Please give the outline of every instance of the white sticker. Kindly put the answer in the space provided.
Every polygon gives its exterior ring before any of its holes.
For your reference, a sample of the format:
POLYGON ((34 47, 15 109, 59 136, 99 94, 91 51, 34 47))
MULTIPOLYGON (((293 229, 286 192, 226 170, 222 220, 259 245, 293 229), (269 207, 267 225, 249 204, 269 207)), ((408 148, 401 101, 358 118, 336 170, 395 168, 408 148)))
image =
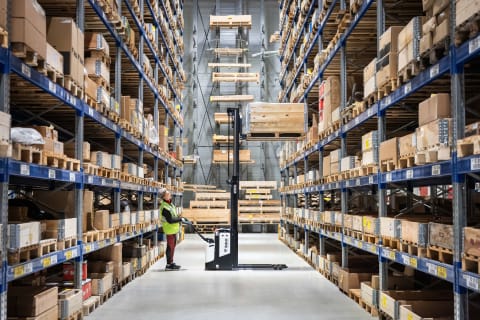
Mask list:
POLYGON ((465 277, 467 287, 471 288, 477 291, 479 290, 479 282, 477 278, 468 275, 464 275, 464 279, 465 277))
POLYGON ((89 116, 93 117, 93 109, 89 107, 88 109, 87 107, 87 112, 89 116))
POLYGON ((360 186, 361 182, 360 178, 357 178, 356 181, 356 185, 359 186, 360 186))
POLYGON ((22 73, 29 78, 31 77, 31 71, 30 67, 24 64, 22 64, 22 73))
POLYGON ((355 120, 355 125, 358 125, 359 123, 359 117, 356 117, 355 120))
POLYGON ((391 103, 391 96, 387 96, 385 99, 385 103, 386 105, 390 105, 391 103))
POLYGON ((93 184, 93 177, 92 176, 88 176, 87 181, 88 184, 93 184))
POLYGON ((369 184, 374 184, 374 177, 373 176, 369 176, 369 184))
POLYGON ((50 81, 48 81, 49 88, 49 92, 50 91, 55 93, 56 92, 56 88, 54 83, 50 81))
POLYGON ((118 131, 118 126, 115 124, 112 125, 113 131, 118 131))
POLYGON ((406 179, 412 179, 413 177, 413 171, 414 170, 410 169, 406 171, 406 179))
POLYGON ((374 113, 373 108, 369 108, 367 111, 367 115, 368 117, 372 117, 374 113))
POLYGON ((340 187, 340 183, 338 182, 337 181, 336 186, 335 188, 339 189, 340 187))
POLYGON ((106 125, 107 122, 105 117, 102 117, 101 120, 102 124, 105 125, 106 125))
POLYGON ((78 255, 77 249, 73 249, 72 252, 71 250, 73 257, 79 256, 78 255))
POLYGON ((432 176, 440 175, 441 173, 441 166, 439 165, 433 165, 432 168, 432 176))
POLYGON ((52 264, 56 264, 58 260, 57 261, 57 256, 56 254, 50 257, 52 258, 50 259, 51 263, 52 264))
POLYGON ((480 48, 480 36, 479 36, 469 42, 469 54, 473 54, 472 53, 480 48))
POLYGON ((430 69, 430 78, 433 78, 439 74, 439 65, 437 64, 433 66, 430 69))
POLYGON ((75 174, 73 173, 69 173, 69 178, 70 182, 75 182, 75 174))
POLYGON ((48 175, 49 179, 55 179, 56 177, 56 175, 55 170, 51 169, 48 170, 48 175))
POLYGON ((480 170, 480 158, 472 158, 471 161, 471 170, 480 170))
POLYGON ((430 263, 427 263, 428 273, 432 274, 433 275, 437 275, 437 270, 436 266, 430 263))
POLYGON ((411 82, 407 82, 409 83, 405 84, 404 89, 404 94, 408 94, 412 89, 411 86, 411 82))
POLYGON ((20 167, 20 174, 23 175, 30 175, 30 169, 29 165, 25 164, 21 164, 20 167))
POLYGON ((33 272, 33 265, 32 263, 28 263, 24 265, 24 271, 25 273, 29 273, 33 272))
POLYGON ((402 260, 403 264, 408 265, 406 266, 410 265, 410 257, 409 257, 405 255, 400 256, 402 257, 402 260))
POLYGON ((391 173, 387 173, 386 176, 386 180, 387 182, 391 182, 392 180, 392 174, 391 173))
POLYGON ((105 179, 101 179, 101 184, 103 187, 106 183, 105 179))

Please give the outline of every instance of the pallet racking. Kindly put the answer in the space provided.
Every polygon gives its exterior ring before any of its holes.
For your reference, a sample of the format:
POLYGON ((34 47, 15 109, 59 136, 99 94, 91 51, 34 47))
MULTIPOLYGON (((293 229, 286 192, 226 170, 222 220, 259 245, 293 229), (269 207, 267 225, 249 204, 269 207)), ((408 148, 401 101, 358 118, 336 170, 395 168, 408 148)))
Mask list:
MULTIPOLYGON (((352 116, 343 118, 340 126, 320 137, 320 141, 289 155, 281 167, 283 180, 282 199, 285 210, 282 225, 288 233, 293 229, 293 238, 306 244, 303 249, 306 256, 312 235, 318 236, 319 257, 325 255, 326 241, 341 245, 341 267, 348 267, 349 252, 366 252, 379 256, 380 290, 387 290, 388 271, 392 263, 410 267, 453 284, 455 319, 468 319, 467 304, 470 295, 479 291, 480 274, 462 270, 463 237, 462 232, 468 221, 467 214, 472 212, 472 196, 478 176, 480 158, 476 155, 460 157, 457 151, 457 140, 463 137, 465 123, 475 119, 467 105, 477 97, 474 67, 478 61, 480 39, 477 34, 456 47, 454 40, 456 35, 455 25, 456 1, 450 1, 447 9, 450 16, 448 51, 426 65, 415 75, 378 97, 352 116), (346 233, 344 217, 352 208, 349 201, 351 195, 370 195, 376 197, 376 213, 379 218, 387 216, 387 197, 400 190, 408 196, 410 209, 417 198, 413 191, 420 186, 430 187, 431 202, 444 197, 451 185, 453 203, 450 217, 453 221, 454 243, 452 262, 443 262, 389 248, 385 243, 368 241, 346 233), (435 162, 386 172, 371 169, 366 176, 351 175, 332 180, 322 176, 323 168, 323 157, 336 148, 341 148, 341 156, 353 155, 359 148, 361 135, 377 129, 380 142, 413 130, 416 125, 416 109, 411 106, 422 101, 431 93, 449 92, 451 96, 453 127, 453 142, 451 146, 451 160, 435 162), (321 212, 327 211, 324 200, 326 196, 341 212, 341 221, 336 229, 306 218, 296 219, 291 215, 290 207, 304 217, 308 209, 316 208, 321 212), (320 171, 320 178, 312 185, 299 184, 289 185, 289 177, 297 181, 297 175, 305 174, 312 168, 320 171), (308 198, 313 194, 318 195, 319 204, 310 208, 308 198), (298 206, 298 195, 306 198, 304 206, 298 206)), ((399 25, 404 26, 415 16, 423 16, 422 3, 418 1, 402 1, 400 7, 392 1, 350 1, 351 8, 345 0, 320 1, 303 1, 281 0, 280 5, 280 48, 282 67, 280 78, 282 89, 279 95, 279 101, 303 102, 311 123, 319 98, 318 92, 320 81, 332 75, 339 76, 341 97, 340 110, 345 112, 349 104, 347 93, 347 75, 359 75, 372 59, 376 57, 379 36, 386 30, 386 26, 399 25)), ((438 205, 432 205, 434 213, 442 210, 438 205)))
MULTIPOLYGON (((0 159, 1 222, 2 226, 0 296, 0 319, 7 319, 6 307, 8 283, 67 261, 75 261, 75 288, 81 288, 83 255, 116 243, 137 237, 141 243, 143 235, 154 233, 155 243, 159 225, 157 221, 140 225, 132 230, 101 240, 84 243, 82 239, 82 191, 89 189, 111 200, 115 212, 120 212, 120 199, 135 195, 139 212, 144 210, 144 197, 149 197, 151 209, 148 214, 158 209, 158 191, 163 187, 170 189, 178 206, 182 203, 183 189, 174 181, 182 175, 183 165, 165 150, 161 150, 130 133, 117 122, 88 105, 80 94, 73 94, 12 54, 11 49, 1 47, 0 51, 1 77, 1 111, 12 114, 13 124, 29 125, 31 120, 56 127, 63 139, 74 139, 76 158, 83 165, 83 141, 89 141, 94 145, 124 158, 141 166, 145 163, 152 167, 153 176, 150 183, 144 184, 121 181, 118 177, 108 178, 84 172, 82 165, 79 172, 15 160, 5 157, 0 159), (13 265, 7 264, 7 237, 9 189, 21 188, 55 190, 75 190, 75 215, 77 219, 77 242, 69 248, 52 252, 35 259, 13 265)), ((98 0, 67 0, 60 6, 57 1, 41 0, 40 4, 49 16, 73 17, 81 31, 89 30, 102 33, 111 47, 115 49, 111 71, 112 92, 116 101, 120 101, 122 96, 128 94, 139 98, 152 114, 157 132, 161 121, 173 136, 173 151, 177 146, 177 141, 182 141, 183 123, 181 116, 183 83, 186 79, 182 66, 183 44, 183 2, 170 0, 146 1, 114 1, 118 7, 117 15, 107 10, 106 2, 98 0), (132 50, 123 38, 124 29, 113 16, 124 16, 137 38, 138 54, 132 50), (144 56, 154 63, 153 73, 150 77, 144 67, 144 56), (155 26, 153 33, 146 30, 146 22, 155 26), (161 83, 165 84, 161 91, 161 83)))

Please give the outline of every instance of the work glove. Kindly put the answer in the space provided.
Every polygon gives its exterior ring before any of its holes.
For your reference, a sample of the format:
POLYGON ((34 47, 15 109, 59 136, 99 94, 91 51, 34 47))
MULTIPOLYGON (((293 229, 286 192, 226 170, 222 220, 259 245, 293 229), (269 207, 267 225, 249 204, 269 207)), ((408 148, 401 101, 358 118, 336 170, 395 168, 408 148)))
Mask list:
POLYGON ((191 225, 192 223, 187 219, 183 217, 181 219, 183 224, 191 225))

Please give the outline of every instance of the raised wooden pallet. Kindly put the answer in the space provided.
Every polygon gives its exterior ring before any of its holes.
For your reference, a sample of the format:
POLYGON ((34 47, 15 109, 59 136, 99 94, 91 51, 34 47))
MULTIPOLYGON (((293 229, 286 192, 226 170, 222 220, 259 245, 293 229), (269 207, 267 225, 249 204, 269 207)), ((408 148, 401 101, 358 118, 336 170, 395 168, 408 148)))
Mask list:
POLYGON ((374 244, 377 244, 379 240, 378 236, 366 233, 362 233, 362 241, 374 244))
POLYGON ((41 257, 47 254, 57 251, 57 239, 46 239, 40 241, 40 243, 22 248, 16 249, 8 249, 8 263, 11 265, 17 264, 21 262, 28 261, 36 258, 41 257))
POLYGON ((384 247, 388 247, 395 250, 400 250, 400 239, 393 238, 389 237, 382 236, 381 238, 382 240, 382 244, 384 247))
POLYGON ((295 140, 303 135, 299 133, 277 132, 273 132, 271 133, 251 133, 247 134, 247 141, 290 141, 295 140))
POLYGON ((212 82, 255 82, 259 83, 259 73, 241 73, 240 72, 232 73, 234 72, 228 73, 213 72, 212 75, 212 82))
POLYGON ((67 169, 65 156, 62 154, 56 154, 51 152, 45 151, 43 153, 43 158, 42 163, 48 166, 55 168, 63 169, 67 169))
POLYGON ((75 312, 71 315, 66 318, 62 318, 61 320, 82 320, 83 318, 83 310, 78 310, 80 311, 75 312))
POLYGON ((43 165, 43 151, 36 147, 32 146, 23 145, 18 143, 13 143, 12 150, 12 157, 13 159, 29 163, 43 165))
POLYGON ((6 48, 8 48, 8 32, 2 28, 0 28, 0 46, 6 48))
MULTIPOLYGON (((32 49, 24 43, 16 42, 12 42, 11 45, 12 54, 17 57, 21 59, 24 63, 31 67, 35 68, 44 75, 47 75, 46 69, 44 67, 45 64, 44 57, 40 56, 36 51, 32 49)), ((3 47, 3 42, 2 45, 3 47)))
POLYGON ((419 74, 421 70, 420 69, 420 65, 418 61, 414 60, 411 60, 402 70, 398 71, 397 77, 397 82, 396 86, 397 88, 404 84, 408 82, 419 74))
POLYGON ((51 81, 60 85, 60 86, 64 87, 64 77, 63 73, 58 71, 53 67, 49 65, 49 64, 45 62, 45 67, 47 75, 47 76, 51 81))
POLYGON ((473 14, 470 18, 456 28, 455 43, 458 46, 469 39, 471 39, 475 38, 478 34, 480 27, 480 13, 476 12, 478 13, 473 14))
POLYGON ((251 15, 236 15, 220 16, 216 16, 210 15, 210 29, 221 28, 230 28, 228 29, 243 27, 250 29, 252 25, 252 19, 251 15))
POLYGON ((99 240, 102 240, 114 238, 116 235, 115 229, 106 229, 104 230, 97 230, 99 240))
POLYGON ((459 139, 457 145, 458 158, 459 157, 464 157, 477 154, 480 154, 480 135, 475 135, 463 139, 459 139))
POLYGON ((400 243, 400 246, 398 250, 406 253, 420 257, 426 257, 427 255, 427 249, 424 247, 412 242, 402 240, 400 243))
POLYGON ((233 144, 234 137, 232 136, 227 136, 214 134, 212 138, 212 142, 215 144, 233 144))
POLYGON ((463 253, 462 256, 462 270, 465 271, 473 272, 479 274, 480 274, 480 257, 470 255, 463 253))
POLYGON ((100 305, 102 305, 109 299, 113 296, 113 289, 109 289, 108 291, 103 294, 99 296, 98 296, 100 300, 100 305))
POLYGON ((373 165, 369 165, 361 166, 362 167, 358 168, 359 174, 359 176, 366 176, 378 173, 378 169, 377 165, 375 165, 371 164, 373 165))
POLYGON ((435 260, 449 264, 453 264, 453 250, 436 246, 432 246, 430 245, 427 249, 427 258, 434 260, 435 260))
POLYGON ((222 96, 210 96, 210 101, 213 102, 249 102, 254 101, 254 96, 252 95, 226 95, 222 96))
POLYGON ((397 78, 392 78, 385 84, 381 87, 377 88, 377 99, 379 100, 389 95, 394 91, 397 89, 397 85, 398 81, 397 78))
POLYGON ((98 176, 98 172, 99 168, 98 166, 90 163, 83 163, 84 173, 87 174, 98 176))
POLYGON ((84 301, 83 304, 83 315, 86 316, 87 316, 100 306, 100 300, 99 296, 91 296, 91 297, 84 301))
POLYGON ((413 155, 409 156, 404 156, 399 158, 397 164, 397 168, 400 169, 408 168, 416 166, 415 165, 415 156, 413 155))
POLYGON ((378 96, 377 91, 374 91, 374 92, 370 94, 366 97, 364 98, 364 102, 365 108, 368 108, 372 106, 379 100, 378 96))
POLYGON ((447 147, 433 146, 426 150, 421 151, 417 151, 415 155, 415 164, 418 165, 423 165, 429 163, 435 163, 439 161, 445 160, 449 160, 450 158, 450 151, 449 147, 447 147))
POLYGON ((191 200, 190 203, 190 209, 206 208, 207 209, 214 208, 227 209, 228 205, 228 201, 201 201, 191 200))
POLYGON ((350 3, 350 13, 353 17, 357 12, 358 14, 359 9, 360 9, 364 2, 364 0, 351 0, 350 3))
POLYGON ((208 67, 211 68, 250 68, 252 64, 248 63, 208 63, 208 67))
POLYGON ((69 76, 65 76, 64 79, 64 85, 65 89, 71 93, 73 95, 81 99, 83 99, 83 87, 79 85, 69 76))
POLYGON ((60 240, 57 240, 57 246, 58 250, 64 250, 73 247, 77 245, 77 238, 75 237, 68 237, 68 238, 60 240))
POLYGON ((380 164, 380 171, 383 172, 388 172, 396 170, 397 165, 397 161, 396 163, 393 159, 391 160, 382 160, 380 164))
POLYGON ((237 56, 241 55, 246 52, 247 52, 247 49, 243 48, 215 48, 214 51, 215 54, 219 56, 237 56))
POLYGON ((82 238, 83 243, 99 241, 100 240, 99 237, 98 231, 86 231, 88 232, 84 232, 82 238))

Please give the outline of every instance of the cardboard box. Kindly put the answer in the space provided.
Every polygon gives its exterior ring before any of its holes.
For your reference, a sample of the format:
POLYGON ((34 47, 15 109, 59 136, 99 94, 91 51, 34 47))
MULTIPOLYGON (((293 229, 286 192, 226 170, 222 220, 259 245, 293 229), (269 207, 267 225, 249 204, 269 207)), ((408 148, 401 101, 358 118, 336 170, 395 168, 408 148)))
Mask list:
POLYGON ((380 235, 384 237, 395 239, 400 239, 401 229, 401 223, 399 219, 397 219, 389 217, 381 217, 379 218, 380 228, 380 235))
POLYGON ((58 318, 61 320, 66 320, 70 318, 75 313, 82 310, 82 305, 83 301, 82 296, 83 295, 82 290, 72 289, 68 289, 61 291, 58 295, 58 318))
MULTIPOLYGON (((449 0, 434 0, 433 3, 432 10, 433 8, 433 15, 435 16, 444 11, 448 9, 450 2, 449 0)), ((458 4, 458 1, 457 2, 458 4)))
POLYGON ((93 225, 95 229, 100 230, 110 229, 109 211, 107 210, 99 210, 94 213, 93 225))
POLYGON ((94 81, 87 76, 84 76, 84 86, 85 94, 91 99, 92 99, 96 101, 97 98, 97 94, 99 85, 94 81))
POLYGON ((53 47, 49 44, 47 42, 46 47, 46 63, 59 73, 63 75, 63 70, 64 72, 63 66, 64 62, 63 61, 63 56, 53 47))
POLYGON ((433 5, 433 3, 437 0, 422 0, 422 3, 423 11, 428 11, 433 5))
POLYGON ((373 150, 373 149, 378 147, 378 133, 375 129, 375 131, 372 131, 362 136, 362 152, 373 150))
POLYGON ((448 249, 453 250, 454 242, 454 235, 453 226, 449 224, 442 224, 438 223, 430 222, 428 228, 429 241, 429 245, 448 249))
POLYGON ((341 157, 341 149, 337 149, 330 152, 330 159, 331 163, 335 163, 340 161, 341 160, 340 155, 341 157))
POLYGON ((457 0, 456 3, 456 27, 457 27, 463 24, 474 15, 477 14, 480 10, 480 0, 457 0))
MULTIPOLYGON (((75 158, 75 143, 74 141, 69 143, 64 143, 64 154, 71 158, 75 158)), ((83 142, 83 160, 86 162, 90 162, 91 151, 90 150, 90 143, 88 142, 83 142)))
POLYGON ((338 281, 339 287, 340 288, 345 292, 349 292, 350 289, 360 289, 360 285, 362 281, 367 281, 371 279, 372 273, 363 273, 349 272, 349 269, 346 269, 342 268, 339 273, 338 281))
POLYGON ((168 151, 168 127, 167 127, 163 125, 159 125, 159 148, 164 151, 168 151))
POLYGON ((330 76, 325 80, 324 95, 324 107, 329 108, 331 109, 329 110, 333 110, 338 107, 339 107, 340 103, 340 78, 337 76, 330 76))
POLYGON ((123 262, 122 267, 122 280, 123 280, 130 276, 132 267, 130 262, 123 262))
POLYGON ((425 100, 419 104, 419 126, 421 126, 428 123, 441 118, 448 118, 451 116, 451 112, 450 95, 447 93, 441 93, 437 94, 432 94, 431 97, 425 100))
POLYGON ((475 228, 471 227, 465 227, 463 230, 464 239, 464 243, 463 245, 464 249, 464 253, 469 255, 476 256, 480 256, 480 229, 475 228))
POLYGON ((422 36, 421 40, 420 41, 420 45, 419 53, 422 54, 426 52, 432 48, 433 44, 433 37, 432 33, 428 33, 428 34, 422 36))
POLYGON ((398 137, 399 153, 399 157, 409 156, 413 156, 415 154, 416 150, 416 133, 412 133, 399 138, 398 137))
POLYGON ((43 138, 48 138, 53 140, 53 127, 47 126, 31 126, 37 131, 38 131, 43 138))
POLYGON ((329 176, 331 173, 330 169, 331 167, 331 159, 330 155, 323 157, 323 177, 329 176))
POLYGON ((114 262, 112 261, 99 261, 91 260, 89 261, 88 262, 88 269, 89 273, 113 273, 114 269, 114 262))
POLYGON ((110 166, 112 169, 119 170, 122 168, 122 162, 121 164, 122 158, 120 155, 110 155, 111 157, 111 166, 110 166))
POLYGON ((99 151, 93 151, 95 152, 91 152, 91 157, 90 155, 91 163, 101 167, 110 169, 112 164, 111 155, 105 152, 99 151))
POLYGON ((110 83, 110 69, 107 64, 103 62, 101 58, 97 58, 91 57, 85 59, 85 69, 86 69, 89 76, 89 77, 93 78, 100 77, 106 82, 109 87, 110 83))
POLYGON ((422 151, 434 146, 450 146, 451 142, 452 126, 452 119, 438 119, 428 123, 416 129, 416 147, 418 151, 422 151))
POLYGON ((395 53, 389 53, 380 59, 377 60, 377 64, 376 83, 377 88, 381 88, 387 84, 391 79, 396 79, 397 75, 398 65, 398 55, 395 51, 395 53))
POLYGON ((341 159, 341 163, 340 167, 341 171, 347 171, 355 168, 358 161, 358 158, 355 156, 348 156, 341 159))
POLYGON ((399 320, 406 320, 441 319, 451 319, 454 312, 454 302, 451 300, 446 300, 444 301, 409 301, 404 304, 399 305, 399 320))
POLYGON ((450 23, 449 19, 446 19, 438 25, 435 29, 434 33, 433 34, 433 44, 436 44, 446 39, 449 35, 450 23))
POLYGON ((331 162, 330 169, 330 174, 336 174, 340 173, 340 162, 331 162))
POLYGON ((397 53, 398 51, 398 36, 401 31, 404 28, 401 26, 392 26, 383 33, 380 37, 379 43, 380 57, 384 57, 386 54, 391 53, 397 53))
POLYGON ((103 295, 112 289, 113 283, 113 273, 93 273, 89 275, 92 280, 92 295, 103 295))
MULTIPOLYGON (((58 302, 58 287, 54 287, 48 288, 43 286, 39 287, 34 286, 22 287, 9 286, 8 291, 8 300, 7 304, 8 314, 9 317, 36 317, 49 310, 56 307, 58 302)), ((55 316, 58 316, 58 311, 56 310, 55 316)))
POLYGON ((398 150, 398 138, 393 138, 385 141, 380 144, 379 155, 379 160, 380 162, 388 160, 392 160, 396 164, 398 160, 399 151, 398 150))
POLYGON ((57 141, 53 141, 53 153, 57 155, 64 155, 64 144, 61 142, 57 141))
POLYGON ((8 237, 7 248, 12 249, 17 249, 25 247, 39 243, 41 238, 41 231, 40 222, 27 222, 23 223, 16 223, 8 224, 8 237))
POLYGON ((106 56, 110 56, 109 46, 107 42, 101 33, 91 32, 86 32, 85 34, 84 41, 85 51, 89 50, 100 51, 106 56))
POLYGON ((37 54, 37 58, 44 59, 47 55, 47 48, 46 44, 45 33, 41 33, 31 22, 30 20, 22 18, 11 18, 10 20, 11 28, 9 33, 10 41, 13 43, 23 43, 37 54))
POLYGON ((425 247, 428 242, 428 223, 424 223, 413 221, 406 220, 402 219, 401 222, 401 232, 400 236, 401 240, 413 243, 419 246, 425 247))
POLYGON ((415 44, 414 42, 410 42, 406 47, 400 50, 398 54, 398 60, 397 71, 399 74, 412 62, 416 61, 419 57, 419 43, 415 44))
POLYGON ((378 157, 377 148, 376 148, 373 150, 367 151, 362 153, 362 158, 361 165, 364 166, 373 165, 378 164, 378 157))
POLYGON ((424 17, 413 17, 410 21, 398 34, 398 50, 399 52, 410 44, 416 41, 417 43, 419 40, 421 35, 424 17))
POLYGON ((109 215, 110 223, 110 228, 115 228, 120 226, 120 217, 118 213, 113 213, 109 215))
POLYGON ((55 238, 61 240, 69 238, 76 237, 77 233, 77 218, 70 218, 68 219, 48 220, 42 221, 45 225, 46 229, 44 233, 45 237, 43 238, 55 238))
POLYGON ((363 232, 367 234, 376 235, 378 235, 379 231, 379 219, 375 217, 369 216, 363 216, 362 224, 363 226, 363 232))
POLYGON ((104 248, 100 250, 96 251, 91 254, 91 259, 97 260, 108 261, 112 261, 115 263, 122 262, 122 243, 116 243, 112 245, 104 248))
POLYGON ((374 93, 377 87, 376 84, 376 73, 377 59, 375 58, 364 68, 363 77, 364 97, 368 97, 370 94, 374 93))
POLYGON ((54 48, 60 52, 73 52, 78 54, 78 37, 77 26, 75 22, 72 18, 64 17, 53 17, 49 19, 47 33, 47 37, 48 41, 54 48))

